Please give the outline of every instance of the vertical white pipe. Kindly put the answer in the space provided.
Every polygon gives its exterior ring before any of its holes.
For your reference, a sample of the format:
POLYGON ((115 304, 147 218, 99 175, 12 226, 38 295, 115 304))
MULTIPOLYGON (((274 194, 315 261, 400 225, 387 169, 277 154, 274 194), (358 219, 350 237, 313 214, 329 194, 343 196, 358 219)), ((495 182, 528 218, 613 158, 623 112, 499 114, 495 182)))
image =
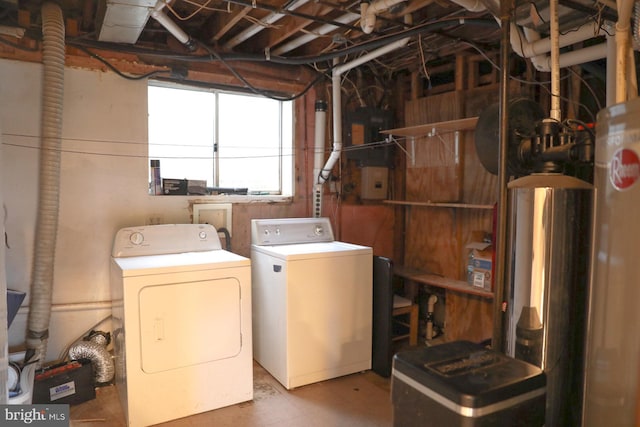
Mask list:
POLYGON ((314 184, 318 183, 318 179, 323 163, 324 159, 326 128, 326 116, 327 106, 326 102, 322 100, 318 100, 315 104, 315 127, 314 150, 314 168, 313 173, 314 184))
POLYGON ((313 186, 313 217, 319 218, 322 214, 321 208, 322 206, 322 184, 318 182, 320 176, 324 159, 326 132, 326 114, 327 106, 326 102, 322 100, 318 100, 315 104, 315 129, 314 152, 313 186))
POLYGON ((358 58, 348 63, 338 65, 338 59, 334 59, 334 67, 332 71, 332 109, 333 131, 333 148, 329 158, 322 169, 319 176, 318 183, 323 184, 329 178, 331 170, 338 160, 342 149, 342 123, 341 88, 341 76, 343 73, 401 47, 408 43, 409 38, 405 38, 391 43, 358 58))
POLYGON ((551 103, 550 118, 557 121, 561 121, 560 96, 560 79, 559 56, 559 36, 558 5, 558 0, 550 0, 550 25, 551 47, 550 56, 551 54, 551 103))

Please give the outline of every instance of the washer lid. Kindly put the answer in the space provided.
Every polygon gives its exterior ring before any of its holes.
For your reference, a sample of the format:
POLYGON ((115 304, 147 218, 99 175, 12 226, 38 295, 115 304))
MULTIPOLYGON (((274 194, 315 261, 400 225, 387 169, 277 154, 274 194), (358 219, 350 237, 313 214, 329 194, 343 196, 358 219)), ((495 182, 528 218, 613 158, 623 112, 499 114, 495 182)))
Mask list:
POLYGON ((311 243, 267 246, 252 245, 252 250, 282 259, 288 260, 311 259, 325 257, 348 256, 366 254, 372 254, 372 248, 364 246, 343 242, 334 241, 323 243, 311 243))

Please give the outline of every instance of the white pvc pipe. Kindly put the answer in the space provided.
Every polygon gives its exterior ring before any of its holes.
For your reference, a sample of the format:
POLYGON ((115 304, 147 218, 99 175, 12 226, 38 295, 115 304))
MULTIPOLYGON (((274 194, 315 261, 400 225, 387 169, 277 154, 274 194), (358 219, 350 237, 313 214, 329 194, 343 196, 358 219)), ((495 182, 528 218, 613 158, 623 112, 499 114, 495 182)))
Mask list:
MULTIPOLYGON (((593 61, 607 57, 608 48, 607 43, 602 43, 600 44, 591 46, 574 51, 561 54, 559 58, 559 67, 560 69, 593 61)), ((552 68, 550 55, 543 55, 530 59, 538 71, 549 72, 552 68)))
MULTIPOLYGON (((272 51, 273 55, 281 55, 291 51, 302 45, 307 43, 338 28, 336 25, 330 24, 325 24, 316 29, 312 33, 308 33, 282 45, 272 51)), ((359 15, 348 12, 333 21, 342 24, 348 24, 361 17, 359 15)))
POLYGON ((406 0, 375 0, 373 3, 361 2, 361 28, 364 33, 369 34, 372 32, 375 26, 377 14, 388 9, 397 4, 406 0))
MULTIPOLYGON (((551 37, 541 38, 536 31, 525 27, 524 32, 512 22, 510 39, 512 47, 520 57, 529 58, 548 53, 551 51, 551 37)), ((593 22, 570 30, 564 34, 559 35, 558 42, 559 47, 561 48, 593 38, 597 36, 606 34, 602 28, 597 23, 593 22)))
POLYGON ((342 122, 341 99, 341 75, 345 72, 401 47, 405 46, 410 39, 407 37, 394 42, 344 64, 335 66, 332 71, 332 108, 333 130, 333 148, 329 158, 320 172, 318 179, 318 184, 324 184, 328 179, 331 171, 339 159, 342 148, 342 122))
MULTIPOLYGON (((252 25, 235 36, 226 43, 224 47, 230 49, 245 41, 259 32, 265 29, 267 25, 271 25, 284 17, 286 14, 273 12, 261 19, 261 23, 266 24, 266 25, 256 24, 252 25)), ((298 0, 285 9, 291 11, 295 10, 308 2, 310 0, 298 0)))
POLYGON ((314 151, 314 168, 313 172, 314 180, 314 185, 318 183, 318 178, 320 174, 324 160, 325 140, 326 134, 325 130, 327 105, 325 101, 316 101, 315 108, 315 128, 314 151))
POLYGON ((196 45, 189 35, 185 32, 161 10, 167 5, 165 1, 159 1, 151 12, 151 16, 167 30, 181 43, 191 50, 195 50, 196 45))

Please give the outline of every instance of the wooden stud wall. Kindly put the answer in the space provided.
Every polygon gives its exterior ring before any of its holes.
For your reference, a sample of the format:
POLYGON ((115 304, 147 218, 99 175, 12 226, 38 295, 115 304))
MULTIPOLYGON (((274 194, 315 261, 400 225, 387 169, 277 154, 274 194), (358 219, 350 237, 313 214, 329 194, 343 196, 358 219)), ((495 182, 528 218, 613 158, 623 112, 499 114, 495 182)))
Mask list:
MULTIPOLYGON (((486 171, 477 156, 474 140, 474 131, 460 132, 457 148, 454 133, 415 138, 415 159, 407 158, 406 175, 406 201, 453 202, 478 205, 494 205, 498 195, 498 178, 486 171)), ((484 233, 491 233, 493 226, 493 210, 439 207, 405 206, 405 232, 404 265, 457 280, 466 280, 467 244, 484 233)), ((467 89, 412 100, 405 102, 405 127, 477 116, 488 106, 498 101, 498 85, 467 89)), ((491 337, 493 300, 457 292, 447 291, 445 298, 445 340, 450 341, 462 339, 480 341, 491 337)), ((431 293, 433 289, 423 288, 424 292, 431 293)), ((411 141, 405 141, 409 149, 411 141)))

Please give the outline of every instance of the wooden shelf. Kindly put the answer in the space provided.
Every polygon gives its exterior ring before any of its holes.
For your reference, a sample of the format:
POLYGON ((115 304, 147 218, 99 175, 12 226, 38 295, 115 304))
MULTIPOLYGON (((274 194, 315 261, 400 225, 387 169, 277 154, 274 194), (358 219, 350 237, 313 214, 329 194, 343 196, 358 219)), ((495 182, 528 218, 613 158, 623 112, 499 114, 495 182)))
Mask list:
POLYGON ((408 137, 431 136, 438 134, 448 133, 457 131, 468 130, 473 130, 477 123, 479 117, 472 117, 461 119, 420 125, 381 131, 380 133, 408 137))
POLYGON ((493 299, 493 293, 489 291, 480 288, 474 287, 463 281, 451 279, 425 272, 417 269, 401 266, 394 266, 393 269, 395 275, 415 282, 444 289, 461 293, 475 295, 487 299, 493 299))
POLYGON ((452 208, 475 209, 480 209, 491 210, 495 207, 493 205, 475 204, 462 203, 448 202, 420 202, 408 201, 390 200, 386 200, 382 203, 408 206, 431 207, 452 208))

